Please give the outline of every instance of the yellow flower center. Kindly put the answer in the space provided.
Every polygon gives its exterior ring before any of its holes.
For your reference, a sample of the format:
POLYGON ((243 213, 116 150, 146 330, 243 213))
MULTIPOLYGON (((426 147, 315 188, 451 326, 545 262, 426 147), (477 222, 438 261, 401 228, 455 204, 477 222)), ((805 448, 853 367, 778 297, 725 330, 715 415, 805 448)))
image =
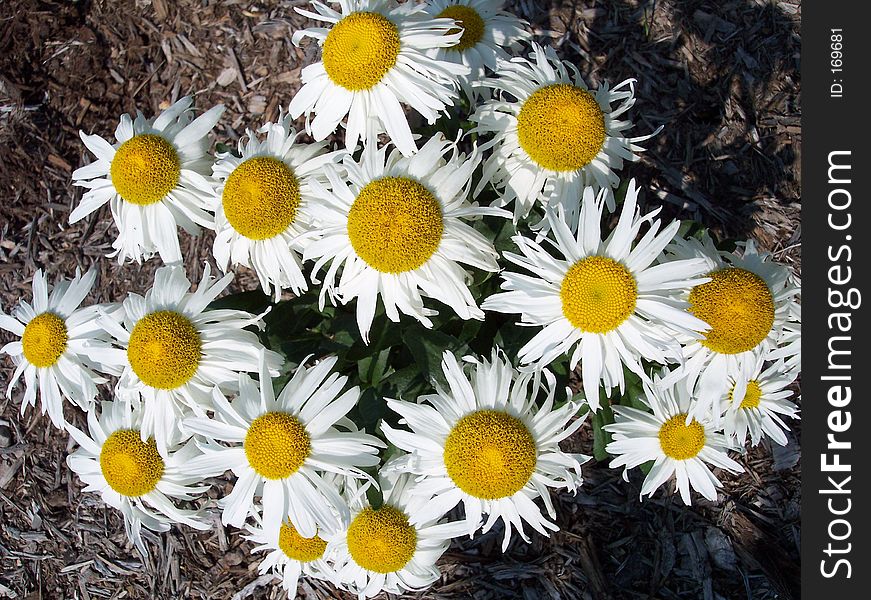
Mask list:
POLYGON ((597 155, 603 146, 606 135, 604 115, 594 96, 581 88, 568 84, 553 84, 537 90, 525 101, 518 116, 518 136, 520 144, 533 161, 546 169, 554 171, 575 171, 590 163, 597 155))
POLYGON ((292 475, 303 465, 311 450, 310 438, 303 424, 290 414, 279 412, 270 412, 262 415, 252 422, 245 437, 244 448, 250 466, 262 477, 272 480, 283 479, 292 475))
POLYGON ((284 231, 294 220, 301 201, 299 184, 291 168, 282 161, 272 157, 265 156, 248 159, 235 168, 226 180, 222 198, 224 212, 231 226, 240 234, 250 239, 259 240, 270 238, 284 231))
POLYGON ((370 507, 365 508, 352 521, 347 532, 347 542, 350 555, 359 566, 369 571, 385 574, 400 570, 409 562, 415 553, 417 542, 417 531, 409 523, 408 517, 399 509, 385 504, 376 510, 370 507))
MULTIPOLYGON (((468 6, 462 5, 453 5, 447 7, 438 14, 436 18, 449 18, 458 22, 463 28, 463 34, 458 44, 447 49, 451 50, 458 51, 463 51, 473 47, 482 39, 485 27, 485 23, 477 11, 468 6)), ((452 29, 447 33, 454 34, 460 31, 459 29, 452 29)))
POLYGON ((179 313, 171 311, 158 311, 142 317, 136 324, 130 336, 127 352, 128 359, 133 370, 142 382, 151 387, 161 389, 174 389, 188 382, 196 373, 201 355, 201 340, 198 332, 189 319, 179 313))
POLYGON ((110 166, 110 177, 117 192, 127 202, 138 205, 147 205, 160 201, 178 184, 181 167, 179 156, 171 143, 161 136, 153 134, 140 134, 123 143, 117 150, 110 166))
POLYGON ((614 330, 628 318, 634 311, 637 299, 637 285, 633 276, 624 265, 610 258, 599 256, 590 256, 575 263, 568 271, 561 285, 560 296, 562 303, 563 314, 572 325, 584 332, 603 333, 614 330))
POLYGON ((286 522, 281 525, 279 533, 278 546, 288 558, 301 562, 310 562, 318 559, 322 557, 326 548, 327 543, 317 535, 310 538, 301 537, 291 522, 286 522))
POLYGON ((756 347, 767 337, 774 323, 775 307, 772 293, 763 279, 751 271, 734 267, 728 268, 710 273, 711 281, 694 287, 689 296, 690 310, 695 316, 709 324, 711 328, 701 342, 706 347, 721 354, 735 354, 748 351, 756 347))
POLYGON ((155 489, 164 472, 164 463, 157 449, 153 437, 146 442, 142 442, 140 430, 117 430, 108 437, 102 447, 99 460, 102 473, 110 487, 120 494, 130 497, 138 497, 155 489))
POLYGON ((504 412, 488 409, 471 413, 461 418, 452 429, 447 437, 443 456, 448 474, 460 489, 476 498, 495 499, 512 496, 526 485, 534 471, 537 458, 536 445, 531 433, 521 420, 504 412))
POLYGON ((660 445, 666 456, 676 460, 688 460, 698 455, 705 445, 705 429, 696 419, 691 420, 689 425, 686 424, 687 413, 682 413, 671 418, 662 425, 659 432, 660 445))
POLYGON ((66 349, 68 338, 67 328, 64 320, 54 313, 46 312, 33 318, 26 326, 21 339, 23 353, 28 362, 37 367, 48 367, 54 365, 66 349))
POLYGON ((378 13, 372 12, 354 12, 343 18, 331 28, 324 42, 322 54, 324 69, 331 80, 338 85, 352 91, 366 90, 374 87, 395 64, 400 50, 400 38, 398 28, 389 19, 378 13))
POLYGON ((358 256, 374 269, 387 273, 398 273, 413 270, 424 264, 439 247, 444 227, 441 207, 436 197, 425 187, 417 181, 400 177, 385 177, 370 182, 358 194, 349 212, 348 219, 348 231, 351 244, 358 256))
MULTIPOLYGON (((751 409, 758 408, 761 402, 762 390, 759 384, 756 380, 752 380, 747 383, 745 395, 739 407, 741 409, 751 409)), ((734 392, 735 386, 733 386, 729 393, 729 399, 730 403, 734 402, 733 394, 734 392)))

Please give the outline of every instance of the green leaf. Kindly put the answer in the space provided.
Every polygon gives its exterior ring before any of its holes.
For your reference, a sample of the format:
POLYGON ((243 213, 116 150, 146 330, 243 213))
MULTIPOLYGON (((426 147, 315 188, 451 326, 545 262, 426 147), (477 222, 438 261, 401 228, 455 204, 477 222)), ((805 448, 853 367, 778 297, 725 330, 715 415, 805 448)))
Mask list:
POLYGON ((235 156, 240 157, 235 147, 231 145, 220 142, 217 142, 215 148, 216 153, 229 153, 235 156))
POLYGON ((422 374, 429 380, 435 379, 446 386, 447 382, 444 377, 441 367, 441 362, 445 351, 450 351, 456 355, 466 350, 466 346, 453 337, 439 331, 426 329, 421 326, 410 326, 402 331, 402 339, 422 374))
MULTIPOLYGON (((367 500, 372 509, 376 510, 380 509, 384 501, 383 494, 377 485, 370 485, 366 491, 367 500)), ((377 481, 377 473, 371 473, 377 481)))
POLYGON ((391 352, 391 348, 386 348, 375 354, 358 361, 358 372, 361 383, 374 386, 380 383, 385 376, 390 374, 393 369, 389 367, 388 362, 391 352))
POLYGON ((531 327, 521 327, 516 324, 517 319, 517 315, 506 315, 509 319, 500 328, 494 339, 494 343, 499 346, 505 351, 507 355, 512 357, 517 356, 520 349, 530 341, 539 330, 531 327))
POLYGON ((272 305, 271 298, 264 293, 261 289, 257 289, 228 295, 217 299, 213 301, 209 304, 209 309, 229 309, 246 311, 255 314, 259 314, 265 311, 268 307, 272 305))
POLYGON ((591 423, 593 428, 594 448, 593 452, 596 460, 601 462, 607 460, 609 456, 605 448, 612 440, 611 434, 604 430, 604 426, 614 423, 613 413, 608 398, 604 395, 604 390, 600 389, 600 409, 592 414, 591 423))
POLYGON ((354 422, 360 427, 371 433, 376 432, 379 421, 387 415, 389 411, 385 400, 378 392, 375 388, 370 387, 363 390, 357 405, 350 414, 354 422))
POLYGON ((615 205, 620 206, 624 203, 630 180, 626 178, 621 180, 620 184, 613 192, 615 200, 615 205))

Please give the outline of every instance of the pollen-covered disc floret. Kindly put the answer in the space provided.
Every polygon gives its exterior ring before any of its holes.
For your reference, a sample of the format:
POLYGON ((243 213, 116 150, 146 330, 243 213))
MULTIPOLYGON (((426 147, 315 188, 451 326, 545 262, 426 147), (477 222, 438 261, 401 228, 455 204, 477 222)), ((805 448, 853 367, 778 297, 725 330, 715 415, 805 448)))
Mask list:
POLYGON ((481 526, 481 515, 489 515, 482 530, 487 531, 499 520, 504 521, 503 549, 507 548, 514 531, 528 542, 524 524, 545 535, 558 529, 552 520, 557 516, 547 488, 565 489, 574 492, 581 482, 581 466, 589 457, 563 452, 558 445, 582 425, 584 418, 574 419, 580 406, 570 401, 555 409, 556 384, 554 375, 546 369, 517 372, 497 348, 487 360, 464 357, 470 367, 467 374, 450 352, 444 352, 442 366, 448 389, 436 384, 436 394, 423 396, 416 402, 388 400, 388 406, 403 418, 398 422, 412 430, 394 428, 383 421, 381 427, 389 442, 408 453, 393 460, 381 472, 410 474, 420 482, 420 491, 413 487, 409 494, 422 502, 419 518, 440 518, 462 502, 466 518, 459 522, 469 536, 481 526), (530 500, 541 499, 551 520, 530 500))
POLYGON ((447 49, 448 51, 461 52, 472 48, 476 45, 483 39, 485 30, 485 24, 484 20, 478 12, 471 6, 459 4, 455 4, 446 7, 435 16, 438 18, 449 18, 458 22, 462 29, 451 30, 450 33, 456 33, 462 30, 462 36, 458 44, 452 46, 447 49))
POLYGON ((86 188, 81 201, 70 214, 70 222, 75 223, 109 203, 118 234, 112 245, 120 263, 130 259, 139 262, 158 253, 165 263, 178 263, 182 258, 176 229, 179 225, 191 234, 197 234, 202 227, 213 228, 213 217, 208 211, 209 198, 214 191, 208 178, 211 161, 206 153, 209 145, 207 136, 222 114, 224 106, 216 106, 194 119, 192 112, 192 98, 186 97, 174 103, 155 118, 147 119, 140 113, 134 118, 123 114, 115 132, 116 144, 112 144, 98 135, 79 134, 85 145, 96 157, 95 161, 75 170, 72 176, 74 185, 86 188))
POLYGON ((121 144, 116 151, 111 163, 110 172, 111 180, 121 198, 126 202, 137 205, 148 205, 160 201, 178 184, 181 171, 181 161, 175 148, 166 138, 155 134, 139 134, 121 144))
POLYGON ((164 463, 157 449, 154 439, 150 438, 146 441, 142 441, 140 432, 135 430, 119 430, 112 433, 103 444, 99 460, 102 473, 110 487, 120 494, 129 497, 141 496, 155 489, 164 472, 164 463))
POLYGON ((131 367, 136 374, 146 385, 161 389, 174 389, 188 382, 196 372, 202 355, 200 335, 196 328, 186 316, 173 311, 157 311, 143 317, 137 321, 130 335, 127 350, 127 354, 131 367))
POLYGON ((278 412, 270 412, 257 417, 251 424, 246 434, 244 445, 245 453, 252 468, 260 475, 268 479, 282 479, 290 476, 300 468, 311 451, 311 441, 303 425, 290 414, 278 412))
POLYGON ((536 90, 523 104, 517 117, 517 132, 519 144, 532 160, 547 169, 554 171, 575 171, 589 164, 600 153, 606 138, 606 129, 604 115, 595 97, 588 90, 569 84, 553 84, 536 90))
MULTIPOLYGON (((311 367, 299 365, 277 397, 265 363, 260 364, 259 385, 247 376, 239 378, 239 394, 231 401, 218 392, 214 394, 215 417, 195 416, 184 419, 185 430, 203 437, 204 456, 188 465, 189 471, 205 476, 217 476, 229 469, 238 477, 231 493, 221 501, 222 523, 242 527, 250 514, 259 516, 261 504, 263 535, 277 536, 282 523, 288 522, 302 538, 327 537, 348 523, 350 514, 347 504, 339 498, 340 487, 346 480, 368 477, 362 469, 379 465, 378 449, 385 446, 379 439, 359 431, 346 415, 356 405, 360 395, 359 387, 345 389, 348 378, 332 371, 338 359, 330 356, 311 367)), ((301 566, 294 564, 285 569, 286 583, 299 576, 301 566)), ((280 548, 278 538, 268 537, 270 548, 280 548)), ((311 565, 320 572, 324 564, 311 565)), ((315 548, 313 540, 305 548, 315 548)))
POLYGON ((534 439, 530 431, 521 420, 507 413, 493 410, 481 410, 469 414, 461 418, 452 429, 445 440, 444 459, 448 474, 461 490, 477 498, 491 500, 511 496, 527 485, 535 470, 537 453, 534 439))
POLYGON ((439 247, 444 229, 441 206, 434 194, 416 180, 400 177, 386 177, 369 182, 358 194, 348 214, 348 235, 355 252, 371 267, 382 273, 398 273, 413 270, 424 264, 439 247))
POLYGON ((293 222, 300 203, 300 193, 299 184, 293 172, 287 164, 277 158, 266 156, 261 156, 249 159, 237 166, 224 183, 222 202, 224 213, 231 226, 242 235, 253 240, 261 240, 273 237, 284 231, 293 222))
POLYGON ((768 335, 774 322, 775 309, 773 296, 765 281, 753 272, 734 266, 707 274, 712 281, 694 287, 689 295, 690 309, 693 314, 709 324, 711 328, 701 343, 713 351, 724 354, 735 354, 751 350, 760 344, 768 335))
MULTIPOLYGON (((550 208, 561 207, 572 229, 576 228, 579 212, 579 200, 585 187, 616 189, 620 181, 618 173, 626 161, 636 161, 644 149, 637 144, 652 136, 628 137, 627 132, 633 125, 624 115, 635 104, 634 79, 626 80, 611 88, 606 81, 597 89, 590 89, 573 63, 559 60, 553 48, 534 45, 528 58, 515 57, 500 64, 495 77, 483 80, 482 84, 493 89, 492 99, 480 104, 470 119, 477 124, 476 132, 493 138, 484 142, 484 148, 494 148, 484 167, 484 174, 476 189, 476 194, 492 183, 498 191, 500 204, 514 203, 515 220, 526 217, 537 203, 550 208)), ((615 208, 614 199, 609 195, 606 200, 611 211, 615 208)), ((549 222, 543 220, 534 227, 546 229, 549 222)))
POLYGON ((401 47, 399 31, 396 25, 386 17, 376 12, 354 12, 344 17, 330 29, 323 43, 322 56, 323 64, 327 74, 334 83, 352 91, 367 90, 375 86, 396 63, 401 47))
POLYGON ((705 445, 705 430, 703 425, 694 419, 687 424, 687 414, 681 413, 670 418, 661 426, 658 436, 660 445, 664 454, 668 457, 677 460, 685 460, 696 457, 705 445))
POLYGON ((464 264, 490 273, 499 269, 493 243, 469 222, 485 215, 508 217, 509 213, 499 209, 480 207, 468 201, 470 181, 481 160, 476 148, 469 157, 442 136, 432 136, 415 156, 405 157, 397 150, 383 151, 367 145, 358 161, 347 155, 341 163, 347 174, 345 181, 328 166, 333 194, 321 207, 319 214, 321 238, 310 243, 303 258, 316 260, 311 276, 314 280, 322 269, 326 271, 320 296, 321 308, 325 305, 327 295, 335 304, 356 301, 357 324, 366 343, 380 296, 389 320, 400 321, 400 313, 412 316, 429 328, 434 310, 424 304, 424 297, 445 303, 462 319, 484 319, 468 286, 472 279, 464 264))
MULTIPOLYGON (((42 414, 48 414, 54 427, 65 428, 64 403, 68 401, 85 410, 90 410, 97 394, 97 385, 107 381, 97 373, 107 371, 98 354, 108 349, 110 337, 96 323, 97 307, 79 307, 92 288, 97 272, 94 268, 84 275, 78 269, 73 280, 58 279, 52 286, 41 269, 34 273, 32 283, 32 301, 20 300, 8 315, 0 309, 0 330, 5 330, 13 336, 12 340, 0 347, 0 353, 10 356, 15 366, 14 372, 7 378, 6 397, 12 400, 13 390, 22 378, 25 384, 21 400, 21 412, 34 405, 39 395, 42 414)), ((100 304, 100 311, 117 312, 120 306, 100 304)))
POLYGON ((49 312, 45 312, 34 317, 25 327, 21 339, 22 350, 25 358, 36 367, 44 368, 54 365, 67 348, 68 334, 64 319, 56 314, 49 312))
POLYGON ((456 45, 462 34, 451 19, 432 19, 423 3, 374 0, 341 1, 339 12, 318 1, 311 2, 316 12, 296 8, 297 12, 328 24, 295 32, 291 41, 297 45, 305 37, 314 37, 322 47, 322 61, 306 66, 301 73, 303 86, 291 101, 288 110, 293 119, 306 114, 306 128, 318 142, 334 132, 347 115, 345 146, 352 150, 362 138, 364 145, 378 145, 378 134, 386 132, 399 150, 406 156, 415 154, 417 147, 402 107, 404 103, 419 113, 432 125, 453 102, 458 77, 469 74, 469 68, 429 55, 434 50, 456 45))
POLYGON ((609 190, 600 190, 596 195, 590 187, 584 189, 577 230, 572 230, 560 210, 549 212, 546 218, 550 235, 544 239, 532 239, 521 234, 512 238, 520 253, 504 252, 505 259, 525 272, 502 271, 502 291, 487 298, 481 305, 486 310, 521 314, 521 324, 538 326, 542 329, 518 351, 520 363, 544 366, 568 356, 568 368, 575 369, 580 363, 583 389, 591 410, 599 410, 599 385, 610 396, 612 388, 625 389, 624 367, 643 380, 650 381, 643 364, 644 359, 664 364, 678 360, 682 349, 675 335, 694 336, 707 327, 706 323, 687 311, 689 303, 675 298, 675 289, 688 289, 707 280, 701 277, 706 269, 705 261, 691 257, 664 268, 656 263, 667 244, 677 235, 681 223, 673 221, 663 228, 656 211, 640 216, 637 205, 638 190, 633 179, 629 184, 616 227, 603 240, 602 221, 609 190))
POLYGON ((88 434, 69 424, 68 431, 79 447, 67 457, 67 464, 85 485, 84 492, 97 492, 104 502, 119 511, 123 516, 128 537, 144 556, 148 554, 141 535, 143 527, 158 532, 167 531, 172 524, 181 524, 201 530, 210 529, 200 511, 178 508, 176 501, 192 501, 209 488, 201 485, 202 478, 187 472, 186 464, 201 453, 193 439, 181 444, 179 436, 173 436, 161 453, 153 437, 142 437, 143 406, 119 398, 111 402, 103 402, 88 413, 88 434))
POLYGON ((691 488, 699 492, 708 500, 715 501, 720 482, 711 471, 712 466, 736 473, 743 472, 743 467, 728 456, 731 444, 724 434, 719 431, 714 422, 714 416, 706 413, 697 418, 689 416, 696 401, 683 385, 664 385, 669 370, 665 369, 654 375, 652 382, 644 384, 644 393, 639 399, 649 410, 626 406, 613 406, 615 422, 604 427, 612 436, 612 441, 606 445, 606 451, 614 457, 610 464, 612 468, 624 467, 624 471, 652 461, 653 465, 646 476, 640 492, 641 497, 652 495, 659 487, 671 480, 675 480, 675 490, 686 505, 691 504, 691 488))
POLYGON ((316 535, 312 537, 304 537, 300 535, 291 522, 283 522, 280 528, 278 540, 279 549, 290 559, 305 563, 314 561, 323 557, 327 544, 323 539, 316 535))
MULTIPOLYGON (((762 390, 758 381, 754 380, 751 380, 746 383, 746 388, 744 398, 738 402, 738 408, 746 410, 759 408, 762 394, 762 390)), ((729 392, 729 402, 734 405, 735 399, 736 384, 732 386, 729 392)))
POLYGON ((580 260, 569 268, 560 287, 560 296, 564 315, 573 326, 585 332, 604 333, 615 329, 627 319, 635 311, 637 296, 637 285, 635 279, 626 267, 613 259, 601 256, 591 256, 580 260))
POLYGON ((377 509, 367 507, 354 517, 347 531, 347 543, 349 552, 357 564, 367 570, 384 574, 400 570, 410 561, 416 549, 417 535, 415 528, 409 524, 408 516, 396 507, 384 504, 377 509))

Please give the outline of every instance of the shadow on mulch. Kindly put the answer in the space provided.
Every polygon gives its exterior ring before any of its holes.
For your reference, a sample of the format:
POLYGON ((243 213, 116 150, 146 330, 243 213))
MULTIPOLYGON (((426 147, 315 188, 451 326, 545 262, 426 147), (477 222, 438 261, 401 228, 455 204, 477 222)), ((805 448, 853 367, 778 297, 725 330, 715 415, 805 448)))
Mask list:
MULTIPOLYGON (((71 227, 66 220, 81 193, 70 185, 70 175, 85 157, 78 130, 109 135, 119 114, 139 109, 151 114, 179 95, 194 93, 200 109, 221 101, 227 108, 217 137, 231 142, 247 127, 276 117, 298 86, 299 68, 314 58, 289 43, 290 32, 307 24, 292 8, 305 3, 293 0, 265 3, 129 0, 114 2, 11 0, 0 5, 0 266, 0 306, 7 311, 29 288, 32 271, 45 267, 53 276, 98 264, 101 276, 90 301, 109 301, 148 287, 156 264, 118 266, 105 259, 114 233, 108 209, 71 227)), ((634 136, 665 128, 645 145, 650 151, 623 172, 647 188, 647 205, 664 205, 664 218, 693 218, 705 222, 719 238, 755 239, 759 245, 800 270, 800 148, 799 3, 741 0, 553 2, 513 1, 509 7, 532 23, 539 42, 555 44, 564 58, 574 60, 591 83, 637 78, 634 136)), ((739 477, 726 476, 719 502, 684 506, 661 490, 653 500, 638 501, 641 475, 633 472, 627 484, 604 464, 589 463, 581 493, 556 497, 561 529, 549 539, 533 534, 531 545, 515 542, 503 555, 500 530, 455 544, 442 561, 443 580, 419 598, 724 599, 799 598, 799 423, 786 448, 756 448, 740 459, 748 472, 739 477)), ((144 560, 127 544, 121 520, 73 477, 64 463, 69 445, 37 414, 18 415, 21 391, 0 403, 0 598, 286 598, 269 577, 258 577, 250 543, 219 525, 204 534, 180 527, 163 536, 148 535, 151 556, 144 560)), ((210 236, 182 239, 189 275, 197 278, 210 254, 210 236)), ((306 598, 336 598, 336 591, 317 582, 306 582, 299 590, 306 598)), ((569 442, 573 451, 592 453, 587 427, 569 442)), ((234 291, 256 287, 256 281, 244 272, 234 284, 234 291)), ((214 498, 227 493, 227 481, 215 480, 214 498)), ((6 364, 0 370, 0 389, 11 374, 6 364)), ((81 415, 66 415, 81 426, 81 415)))

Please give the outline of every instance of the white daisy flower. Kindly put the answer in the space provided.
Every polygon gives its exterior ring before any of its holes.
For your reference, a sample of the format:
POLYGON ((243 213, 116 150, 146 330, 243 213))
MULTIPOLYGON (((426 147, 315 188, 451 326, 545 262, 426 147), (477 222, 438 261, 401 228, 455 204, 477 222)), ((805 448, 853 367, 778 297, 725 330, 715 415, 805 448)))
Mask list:
POLYGON ((498 271, 497 253, 490 241, 464 221, 485 215, 508 216, 505 210, 475 206, 467 201, 471 178, 480 161, 477 149, 469 156, 458 152, 456 144, 441 137, 431 139, 413 157, 404 157, 396 150, 365 148, 360 164, 346 157, 347 182, 342 182, 334 172, 327 170, 332 184, 332 197, 324 190, 320 218, 323 237, 310 243, 303 257, 317 259, 312 275, 313 279, 324 264, 331 260, 320 295, 322 309, 328 292, 334 302, 346 303, 357 298, 357 320, 361 334, 366 342, 380 294, 388 317, 393 321, 399 321, 399 312, 412 316, 428 327, 433 326, 429 318, 437 312, 424 306, 422 295, 449 305, 461 319, 484 319, 468 286, 472 276, 459 263, 492 272, 498 271), (341 266, 343 271, 337 283, 337 272, 341 266))
POLYGON ((116 142, 114 146, 98 135, 79 134, 85 146, 97 157, 96 161, 73 172, 74 185, 87 188, 81 202, 70 214, 70 223, 75 223, 109 202, 115 224, 120 232, 113 244, 114 254, 122 264, 128 258, 140 262, 158 253, 166 264, 182 261, 177 231, 177 225, 194 235, 201 227, 212 228, 213 217, 208 213, 208 201, 213 189, 207 178, 212 160, 206 155, 209 145, 208 135, 220 118, 225 107, 216 106, 191 121, 192 98, 185 96, 153 119, 146 119, 140 111, 135 119, 123 114, 115 133, 116 142))
POLYGON ((439 522, 439 516, 422 516, 420 512, 423 505, 420 497, 409 492, 416 488, 408 475, 380 477, 383 503, 375 509, 365 498, 369 482, 353 493, 355 487, 352 483, 348 492, 352 515, 349 526, 329 539, 328 551, 332 551, 340 587, 357 594, 360 600, 374 596, 383 591, 393 594, 419 591, 428 587, 440 577, 440 572, 435 563, 449 546, 451 539, 465 534, 465 524, 461 522, 439 522))
MULTIPOLYGON (((470 120, 477 123, 476 131, 496 136, 482 148, 493 147, 493 153, 485 163, 483 175, 476 191, 476 196, 491 181, 501 193, 500 201, 504 204, 514 201, 515 220, 526 217, 538 199, 547 206, 563 205, 573 230, 578 217, 578 202, 585 186, 609 188, 619 186, 618 172, 626 161, 638 160, 637 153, 644 150, 636 144, 654 135, 630 138, 623 133, 633 125, 630 121, 618 119, 634 105, 634 79, 629 79, 610 89, 606 82, 598 90, 590 90, 573 64, 559 60, 554 50, 533 44, 532 60, 516 57, 500 65, 497 78, 484 83, 496 89, 496 97, 479 106, 470 120)), ((613 201, 609 196, 609 208, 613 211, 613 201)))
POLYGON ((783 328, 776 348, 766 355, 766 360, 775 361, 783 359, 785 368, 789 371, 797 373, 801 371, 801 305, 799 301, 801 285, 801 278, 793 276, 790 284, 800 290, 796 295, 797 302, 791 302, 787 319, 783 324, 783 328))
POLYGON ((603 383, 607 396, 615 385, 624 390, 624 365, 646 381, 650 381, 642 366, 642 358, 662 363, 679 359, 681 348, 672 337, 677 330, 691 336, 706 328, 704 323, 686 312, 687 303, 674 298, 674 290, 687 288, 707 280, 697 278, 706 269, 703 259, 691 259, 660 265, 653 264, 677 233, 680 223, 675 221, 660 231, 660 220, 654 219, 660 208, 640 217, 637 205, 638 190, 633 180, 629 185, 616 227, 603 242, 601 234, 604 189, 594 198, 592 188, 585 188, 577 234, 573 235, 567 224, 551 211, 547 218, 556 241, 546 238, 549 247, 521 236, 512 238, 522 254, 503 253, 507 260, 529 271, 532 275, 503 271, 502 289, 507 290, 487 298, 481 305, 486 310, 521 314, 521 324, 544 327, 518 352, 521 362, 546 366, 570 351, 569 367, 573 370, 581 362, 584 394, 592 410, 599 409, 599 382, 603 383), (642 238, 634 243, 643 225, 649 225, 642 238), (551 255, 550 246, 557 250, 557 256, 551 255))
POLYGON ((290 288, 297 296, 308 288, 302 269, 300 255, 306 244, 318 232, 313 226, 313 218, 317 202, 310 183, 314 178, 326 185, 322 170, 323 164, 337 162, 346 151, 328 152, 327 143, 307 144, 297 142, 299 134, 292 128, 292 118, 282 114, 276 123, 267 123, 258 131, 266 136, 261 141, 252 130, 238 144, 239 158, 230 153, 220 154, 212 172, 218 183, 212 203, 215 219, 216 236, 213 251, 219 267, 225 271, 231 263, 253 268, 259 277, 262 288, 268 293, 272 288, 277 302, 283 289, 290 288))
POLYGON ((282 580, 282 586, 291 598, 296 597, 299 579, 302 575, 313 578, 328 581, 338 586, 338 578, 327 554, 327 542, 319 536, 302 537, 290 521, 285 520, 276 526, 264 527, 259 517, 255 514, 256 526, 246 525, 248 535, 243 536, 255 544, 252 552, 267 552, 257 569, 261 575, 271 572, 278 574, 282 580))
POLYGON ((745 242, 742 252, 727 253, 717 250, 709 236, 705 235, 703 239, 677 239, 667 249, 668 259, 702 259, 706 264, 707 282, 688 286, 686 295, 691 313, 708 324, 710 329, 701 336, 677 336, 684 345, 682 366, 666 376, 665 385, 672 385, 681 379, 697 400, 695 414, 708 411, 717 416, 723 412, 720 402, 728 393, 732 380, 752 370, 757 360, 789 359, 791 352, 800 352, 800 344, 777 347, 787 322, 801 316, 794 299, 799 290, 792 282, 789 267, 772 261, 769 253, 759 253, 752 241, 745 242))
POLYGON ((303 37, 314 37, 322 47, 322 61, 306 66, 301 73, 303 86, 291 101, 288 109, 293 118, 306 113, 306 128, 316 140, 322 140, 334 132, 347 114, 345 144, 347 148, 354 148, 361 137, 366 145, 377 144, 377 133, 386 131, 398 149, 405 155, 412 155, 417 149, 401 103, 409 105, 432 124, 454 100, 457 78, 470 72, 465 66, 427 56, 429 50, 457 44, 463 35, 451 18, 433 19, 425 12, 426 6, 413 2, 398 3, 393 0, 339 0, 340 13, 320 2, 312 1, 316 13, 296 8, 299 13, 331 25, 296 31, 292 42, 297 45, 303 37), (308 118, 312 112, 317 116, 309 123, 308 118))
MULTIPOLYGON (((474 365, 468 376, 449 351, 444 354, 442 367, 449 386, 448 391, 435 384, 437 394, 419 397, 418 403, 388 400, 388 406, 403 417, 411 432, 382 425, 382 430, 390 442, 411 454, 393 461, 391 469, 416 474, 418 483, 410 494, 423 494, 428 500, 421 509, 419 519, 439 518, 462 502, 465 510, 464 532, 471 536, 480 526, 483 514, 489 515, 482 531, 487 532, 500 518, 504 524, 503 551, 508 547, 513 527, 527 543, 524 522, 543 535, 559 527, 543 516, 534 499, 541 496, 551 520, 557 517, 548 488, 575 490, 582 484, 581 465, 590 458, 584 455, 564 453, 557 444, 571 435, 583 424, 583 417, 571 422, 580 407, 570 400, 558 408, 554 408, 555 378, 548 370, 518 373, 495 349, 490 361, 465 358, 474 365), (540 407, 536 401, 540 393, 546 394, 540 407)), ((567 399, 572 393, 566 388, 567 399)))
POLYGON ((209 487, 196 485, 202 478, 192 475, 185 466, 199 452, 192 440, 180 446, 175 438, 170 441, 167 454, 158 453, 154 438, 142 438, 142 412, 126 401, 102 402, 100 416, 94 409, 88 413, 89 435, 69 424, 68 431, 80 448, 67 457, 67 464, 86 485, 84 492, 100 492, 103 501, 123 514, 128 537, 144 556, 148 553, 141 538, 141 527, 158 532, 167 531, 172 523, 187 525, 204 531, 210 527, 201 512, 179 508, 172 500, 190 501, 209 487))
MULTIPOLYGON (((212 408, 212 390, 216 385, 227 391, 235 390, 240 372, 256 372, 263 347, 257 335, 245 328, 251 326, 262 327, 261 317, 244 311, 228 309, 211 310, 207 307, 232 281, 232 273, 218 280, 211 278, 208 263, 195 292, 189 292, 191 285, 182 266, 168 266, 157 269, 153 286, 144 297, 131 292, 123 303, 124 313, 117 318, 103 313, 97 323, 114 337, 121 348, 93 350, 93 355, 121 374, 116 392, 143 404, 142 429, 143 440, 153 436, 161 453, 165 452, 167 441, 180 423, 181 418, 192 412, 202 415, 212 408)), ((271 374, 277 375, 283 358, 276 353, 265 350, 271 374)))
POLYGON ((798 407, 786 398, 793 396, 793 390, 786 389, 797 379, 798 372, 787 370, 782 360, 777 362, 764 369, 764 360, 758 359, 751 372, 732 380, 732 384, 727 396, 720 404, 725 408, 724 431, 727 437, 733 438, 738 445, 743 448, 749 432, 751 445, 756 446, 764 436, 781 445, 786 445, 788 440, 784 432, 789 430, 782 417, 798 418, 798 407))
POLYGON ((201 447, 204 455, 188 464, 189 472, 212 476, 218 475, 229 469, 238 477, 231 494, 221 501, 223 523, 241 527, 249 514, 255 514, 254 496, 262 497, 264 528, 277 528, 287 518, 300 535, 310 538, 321 532, 333 532, 346 524, 349 516, 347 504, 341 497, 334 477, 323 475, 333 473, 352 478, 368 477, 361 469, 379 464, 378 449, 385 446, 379 439, 358 431, 346 415, 357 403, 361 391, 356 386, 343 392, 348 377, 331 372, 338 359, 330 356, 309 369, 301 365, 276 399, 268 373, 263 366, 260 389, 247 377, 240 378, 238 396, 231 404, 217 389, 214 394, 215 418, 194 417, 184 420, 184 429, 207 439, 201 447))
POLYGON ((707 464, 736 473, 743 472, 743 467, 727 455, 730 445, 726 437, 718 431, 710 413, 698 419, 691 417, 693 399, 684 386, 666 387, 656 374, 652 385, 644 384, 645 395, 642 399, 651 409, 652 413, 626 406, 613 406, 615 423, 603 427, 613 435, 613 441, 606 446, 606 451, 615 457, 610 464, 611 468, 624 467, 624 480, 628 469, 653 461, 652 466, 643 483, 640 496, 651 495, 662 485, 672 479, 676 479, 676 488, 686 506, 691 504, 690 486, 710 501, 716 501, 716 489, 722 485, 707 464))
POLYGON ((505 0, 430 0, 426 5, 427 12, 434 18, 453 18, 462 28, 462 36, 456 45, 437 48, 429 52, 438 59, 462 64, 470 68, 470 75, 459 78, 460 83, 469 99, 474 102, 477 95, 475 89, 486 74, 486 69, 497 71, 499 62, 510 60, 510 54, 505 50, 516 51, 521 47, 521 43, 530 39, 531 35, 524 27, 528 24, 517 16, 504 10, 505 0))
MULTIPOLYGON (((72 282, 62 279, 51 287, 42 271, 37 269, 32 282, 32 304, 21 299, 10 315, 0 312, 0 327, 21 338, 0 348, 0 352, 9 355, 16 367, 7 387, 7 397, 11 398, 12 390, 23 374, 25 382, 25 391, 21 406, 21 414, 29 406, 34 406, 38 389, 41 400, 41 413, 48 414, 55 427, 66 428, 63 410, 64 397, 86 411, 90 410, 97 393, 96 385, 108 381, 95 373, 93 369, 101 370, 101 365, 90 357, 90 348, 108 347, 107 336, 95 322, 97 316, 96 307, 78 308, 92 288, 98 271, 92 269, 83 276, 78 270, 72 282)), ((103 311, 115 312, 121 306, 101 305, 103 311)))

